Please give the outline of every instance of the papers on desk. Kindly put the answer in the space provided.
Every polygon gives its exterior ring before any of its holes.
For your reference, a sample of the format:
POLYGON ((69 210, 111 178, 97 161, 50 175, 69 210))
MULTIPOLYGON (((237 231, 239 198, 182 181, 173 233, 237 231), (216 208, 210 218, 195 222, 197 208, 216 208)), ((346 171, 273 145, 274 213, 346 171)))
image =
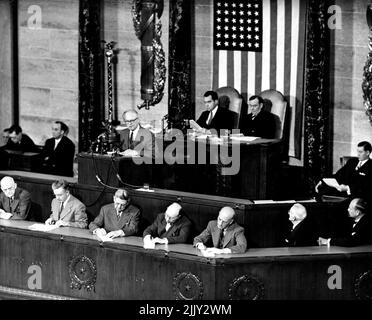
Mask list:
POLYGON ((4 210, 0 209, 0 219, 6 219, 6 220, 10 219, 13 215, 10 213, 5 212, 4 210))
POLYGON ((55 225, 38 224, 37 223, 28 227, 28 229, 35 231, 39 231, 48 232, 53 230, 59 227, 55 225))
POLYGON ((212 258, 210 257, 215 257, 215 253, 207 249, 203 249, 205 250, 200 250, 201 253, 203 257, 207 257, 212 258))
POLYGON ((253 141, 257 139, 259 139, 259 137, 249 136, 231 136, 231 140, 242 142, 249 142, 253 141))
POLYGON ((143 248, 146 249, 155 249, 155 242, 149 237, 145 237, 143 241, 143 248))
POLYGON ((99 241, 106 242, 110 242, 111 240, 111 242, 114 240, 106 235, 103 236, 99 235, 96 234, 97 237, 99 241))
POLYGON ((329 186, 337 189, 339 186, 339 184, 336 179, 332 178, 324 178, 322 179, 324 183, 325 183, 329 186))

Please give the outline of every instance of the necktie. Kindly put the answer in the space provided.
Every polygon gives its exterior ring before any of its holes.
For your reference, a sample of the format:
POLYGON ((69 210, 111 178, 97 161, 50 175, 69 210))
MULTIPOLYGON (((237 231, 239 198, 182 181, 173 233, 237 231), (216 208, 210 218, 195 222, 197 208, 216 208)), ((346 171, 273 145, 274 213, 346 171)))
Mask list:
POLYGON ((13 213, 13 207, 12 206, 14 199, 15 198, 11 197, 9 199, 9 205, 11 213, 13 213))
POLYGON ((223 248, 224 238, 224 229, 220 230, 220 233, 219 240, 217 248, 223 249, 221 248, 223 248))
POLYGON ((359 170, 362 165, 362 161, 359 161, 358 165, 356 166, 355 170, 359 170))
POLYGON ((121 217, 121 211, 118 211, 117 214, 117 218, 120 219, 121 217))
POLYGON ((166 225, 165 230, 167 231, 171 228, 171 224, 168 222, 166 225))
POLYGON ((130 134, 129 145, 129 149, 133 149, 133 131, 131 131, 130 134))
POLYGON ((206 124, 209 125, 211 124, 212 120, 212 111, 210 111, 209 114, 206 124))
POLYGON ((60 220, 60 217, 64 207, 63 202, 61 202, 61 203, 58 214, 58 220, 60 220))

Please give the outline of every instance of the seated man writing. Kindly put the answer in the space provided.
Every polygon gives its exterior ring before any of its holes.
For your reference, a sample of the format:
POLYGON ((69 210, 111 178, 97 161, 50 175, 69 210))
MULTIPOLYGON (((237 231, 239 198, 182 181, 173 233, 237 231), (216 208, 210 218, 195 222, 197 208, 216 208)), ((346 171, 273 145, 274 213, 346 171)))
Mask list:
POLYGON ((240 226, 234 221, 235 211, 230 207, 223 207, 220 211, 217 220, 210 221, 207 226, 207 227, 201 234, 194 238, 194 246, 201 250, 205 250, 210 253, 216 254, 233 253, 244 253, 247 248, 247 242, 244 233, 244 228, 240 226), (212 241, 213 247, 207 249, 206 245, 212 241))
POLYGON ((130 203, 130 199, 125 189, 118 189, 115 193, 113 200, 114 202, 106 205, 102 207, 98 216, 89 224, 89 228, 92 233, 100 237, 114 238, 135 235, 138 231, 138 227, 140 219, 140 209, 130 203))
POLYGON ((164 244, 179 243, 186 243, 189 237, 191 229, 191 222, 186 216, 181 214, 182 208, 180 204, 176 203, 172 203, 172 204, 168 206, 165 213, 158 214, 154 222, 150 226, 146 228, 143 234, 144 242, 151 241, 155 244, 156 243, 164 244))
POLYGON ((86 208, 84 204, 70 193, 69 186, 66 181, 62 179, 57 181, 53 182, 52 187, 55 198, 52 200, 51 207, 52 212, 50 216, 45 222, 45 224, 50 225, 54 224, 59 227, 67 226, 70 227, 83 228, 87 228, 87 219, 86 208))

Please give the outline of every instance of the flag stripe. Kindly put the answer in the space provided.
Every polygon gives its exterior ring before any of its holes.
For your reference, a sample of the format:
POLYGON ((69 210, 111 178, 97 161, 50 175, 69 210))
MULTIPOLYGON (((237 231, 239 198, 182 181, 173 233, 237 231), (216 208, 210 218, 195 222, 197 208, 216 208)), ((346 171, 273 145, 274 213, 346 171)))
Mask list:
MULTIPOLYGON (((270 46, 271 41, 270 40, 270 29, 271 19, 270 4, 270 0, 263 0, 263 49, 261 54, 263 63, 262 64, 262 87, 270 87, 270 68, 272 60, 270 56, 271 49, 270 46)), ((261 90, 259 87, 257 91, 261 90)))
MULTIPOLYGON (((276 66, 277 62, 276 58, 277 52, 277 24, 275 23, 271 23, 270 21, 271 25, 270 31, 271 28, 271 36, 268 40, 270 44, 270 73, 269 71, 270 84, 269 86, 262 87, 262 90, 264 90, 272 88, 276 88, 276 77, 274 76, 270 76, 271 75, 275 75, 276 73, 276 66)), ((277 0, 273 0, 272 2, 271 0, 271 21, 277 21, 277 0)))
POLYGON ((230 85, 234 86, 234 51, 229 50, 228 52, 227 50, 227 68, 226 73, 227 71, 227 84, 225 85, 232 84, 230 85))
POLYGON ((222 87, 227 86, 227 68, 229 67, 227 64, 228 61, 227 56, 227 51, 225 50, 220 50, 219 63, 219 85, 217 86, 222 87))
POLYGON ((233 54, 234 52, 233 62, 234 66, 233 71, 234 69, 234 88, 237 88, 241 93, 241 58, 242 52, 240 51, 234 51, 233 54))
MULTIPOLYGON (((295 121, 294 144, 294 152, 293 156, 300 159, 301 153, 301 146, 302 144, 301 139, 296 138, 302 136, 303 108, 304 85, 303 87, 304 79, 305 53, 306 31, 306 25, 307 19, 306 15, 307 11, 307 2, 303 1, 299 1, 299 20, 298 45, 298 49, 297 53, 298 59, 297 66, 296 99, 297 97, 295 108, 295 121)), ((298 0, 292 0, 294 4, 298 0)))
POLYGON ((248 98, 252 95, 256 94, 255 93, 255 80, 256 70, 255 65, 256 67, 255 58, 255 53, 253 52, 248 52, 248 88, 247 92, 248 98))
POLYGON ((220 52, 216 50, 214 50, 213 53, 213 71, 212 88, 218 88, 219 86, 219 58, 220 52))
MULTIPOLYGON (((292 20, 296 21, 292 15, 292 6, 290 1, 285 1, 285 16, 286 14, 285 21, 286 29, 293 31, 290 33, 286 32, 285 37, 285 59, 284 82, 284 95, 287 96, 290 94, 291 81, 290 80, 292 76, 297 74, 297 60, 295 65, 292 64, 292 54, 291 56, 292 48, 292 33, 296 34, 296 30, 292 30, 292 25, 292 20)), ((296 35, 293 39, 296 47, 293 48, 293 51, 297 53, 296 49, 299 41, 296 41, 296 35)), ((298 2, 298 0, 295 1, 298 2)))
POLYGON ((282 93, 284 93, 284 57, 285 51, 284 53, 285 39, 285 7, 284 0, 278 0, 278 4, 277 6, 278 10, 277 19, 277 55, 276 59, 277 59, 276 82, 276 89, 282 93))

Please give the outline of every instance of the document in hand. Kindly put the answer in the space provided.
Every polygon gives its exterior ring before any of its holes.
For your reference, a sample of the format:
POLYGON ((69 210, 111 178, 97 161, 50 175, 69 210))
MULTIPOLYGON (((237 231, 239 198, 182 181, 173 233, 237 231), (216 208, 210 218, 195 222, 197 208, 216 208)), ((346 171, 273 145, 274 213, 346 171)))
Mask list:
POLYGON ((322 179, 324 183, 325 183, 329 186, 337 189, 339 186, 339 184, 335 178, 324 178, 322 179))
POLYGON ((49 225, 36 223, 32 225, 27 228, 34 231, 41 231, 46 232, 51 231, 59 227, 55 225, 49 225))
POLYGON ((192 119, 189 121, 190 125, 191 128, 196 130, 199 131, 203 130, 204 129, 193 120, 192 119))

